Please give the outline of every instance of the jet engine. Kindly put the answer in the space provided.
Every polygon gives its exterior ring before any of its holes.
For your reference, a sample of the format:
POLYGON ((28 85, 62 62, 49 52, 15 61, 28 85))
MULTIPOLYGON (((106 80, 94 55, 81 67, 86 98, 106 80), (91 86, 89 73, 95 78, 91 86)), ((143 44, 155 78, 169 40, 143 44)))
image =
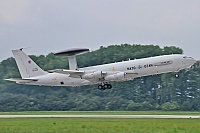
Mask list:
POLYGON ((105 79, 107 81, 115 81, 124 80, 125 78, 125 73, 124 72, 120 72, 118 73, 106 76, 105 79))
POLYGON ((83 75, 82 78, 83 79, 101 79, 102 77, 102 71, 95 71, 97 72, 88 73, 83 75))

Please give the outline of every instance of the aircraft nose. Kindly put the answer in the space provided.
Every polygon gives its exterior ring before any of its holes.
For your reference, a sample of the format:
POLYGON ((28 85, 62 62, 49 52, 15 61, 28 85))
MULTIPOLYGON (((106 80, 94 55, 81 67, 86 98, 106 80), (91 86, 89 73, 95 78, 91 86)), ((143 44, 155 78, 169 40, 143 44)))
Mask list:
POLYGON ((194 59, 192 61, 193 65, 194 64, 198 61, 194 59))
POLYGON ((186 62, 187 62, 186 65, 187 63, 189 67, 190 67, 196 63, 198 61, 193 58, 188 58, 186 62))
POLYGON ((198 61, 193 58, 188 58, 189 61, 187 62, 190 62, 192 64, 196 63, 198 61))

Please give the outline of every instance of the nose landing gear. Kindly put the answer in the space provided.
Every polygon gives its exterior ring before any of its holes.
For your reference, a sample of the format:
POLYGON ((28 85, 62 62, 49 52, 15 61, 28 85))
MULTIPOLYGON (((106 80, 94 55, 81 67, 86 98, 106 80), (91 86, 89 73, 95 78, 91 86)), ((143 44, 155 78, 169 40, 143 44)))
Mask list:
POLYGON ((179 78, 179 74, 175 74, 175 78, 179 78))
POLYGON ((106 84, 102 84, 98 85, 98 89, 101 90, 111 89, 112 87, 112 85, 107 83, 106 84))

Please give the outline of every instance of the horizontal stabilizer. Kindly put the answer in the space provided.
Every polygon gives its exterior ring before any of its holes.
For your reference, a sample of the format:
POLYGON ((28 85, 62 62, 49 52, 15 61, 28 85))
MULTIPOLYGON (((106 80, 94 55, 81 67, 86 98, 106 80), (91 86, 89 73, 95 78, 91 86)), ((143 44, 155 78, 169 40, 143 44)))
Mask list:
POLYGON ((5 79, 3 80, 10 81, 18 83, 28 83, 38 81, 37 79, 27 79, 15 78, 11 78, 9 79, 5 79))
POLYGON ((58 69, 54 69, 56 70, 48 70, 48 72, 54 73, 52 72, 63 74, 69 74, 69 77, 77 78, 81 78, 79 77, 81 76, 86 72, 82 71, 72 70, 58 69))

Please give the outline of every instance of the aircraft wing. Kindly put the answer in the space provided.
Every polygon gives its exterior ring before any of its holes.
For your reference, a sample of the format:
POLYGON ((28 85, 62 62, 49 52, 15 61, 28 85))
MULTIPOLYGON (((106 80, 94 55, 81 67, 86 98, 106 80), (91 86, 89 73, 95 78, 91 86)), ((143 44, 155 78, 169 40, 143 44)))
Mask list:
POLYGON ((54 69, 56 70, 49 70, 47 71, 52 73, 53 72, 63 74, 69 74, 69 77, 78 78, 80 78, 80 76, 84 75, 84 71, 72 70, 58 69, 54 69))
POLYGON ((62 74, 66 74, 70 76, 68 77, 76 78, 80 78, 80 77, 87 80, 92 81, 99 81, 100 79, 103 80, 107 76, 115 76, 115 77, 120 75, 117 74, 121 74, 127 79, 132 79, 138 75, 138 73, 130 72, 126 72, 110 73, 109 75, 109 71, 107 72, 97 71, 89 73, 85 73, 85 71, 72 70, 60 69, 56 69, 54 70, 48 70, 48 72, 53 73, 53 72, 62 74))
POLYGON ((28 83, 38 81, 37 79, 27 79, 15 78, 11 78, 9 79, 5 79, 3 80, 10 81, 18 83, 28 83))
POLYGON ((134 79, 138 74, 139 73, 131 72, 125 72, 125 78, 130 79, 134 79))

